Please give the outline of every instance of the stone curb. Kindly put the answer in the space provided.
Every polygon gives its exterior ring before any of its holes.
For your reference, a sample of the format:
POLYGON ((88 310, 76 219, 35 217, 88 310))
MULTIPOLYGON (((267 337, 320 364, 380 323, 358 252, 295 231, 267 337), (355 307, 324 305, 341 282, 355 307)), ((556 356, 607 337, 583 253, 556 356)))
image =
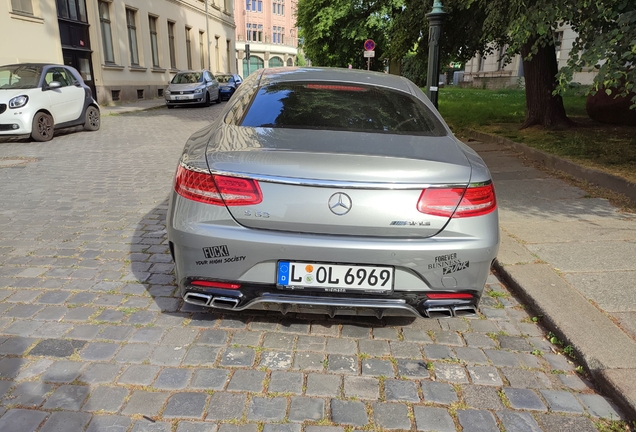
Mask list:
POLYGON ((636 204, 636 184, 619 177, 594 169, 586 168, 556 156, 541 151, 503 137, 498 136, 472 130, 469 130, 469 137, 484 142, 490 142, 505 145, 533 160, 542 164, 548 168, 564 172, 577 178, 625 195, 636 204))
POLYGON ((546 264, 538 264, 522 258, 531 256, 525 248, 503 232, 502 234, 502 247, 493 266, 506 283, 528 304, 535 314, 543 316, 542 324, 575 349, 578 358, 585 366, 601 389, 613 398, 629 419, 636 420, 636 342, 619 329, 613 322, 558 275, 554 269, 546 264))

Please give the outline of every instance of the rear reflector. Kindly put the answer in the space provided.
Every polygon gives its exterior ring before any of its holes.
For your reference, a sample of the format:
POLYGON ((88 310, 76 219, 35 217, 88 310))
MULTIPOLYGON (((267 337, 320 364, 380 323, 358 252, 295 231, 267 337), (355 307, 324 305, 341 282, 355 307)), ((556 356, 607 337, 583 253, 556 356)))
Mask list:
POLYGON ((429 299, 472 299, 474 295, 467 293, 430 293, 426 294, 429 299))
POLYGON ((240 284, 234 284, 230 283, 213 281, 201 280, 194 280, 190 282, 190 285, 197 286, 215 288, 227 289, 231 289, 235 290, 240 288, 240 284))
POLYGON ((461 188, 456 188, 438 189, 434 188, 424 189, 417 204, 417 210, 423 213, 438 216, 458 218, 479 216, 487 214, 496 209, 496 199, 493 185, 491 184, 484 186, 461 188))
POLYGON ((180 165, 175 176, 174 189, 180 195, 191 200, 214 205, 225 205, 230 206, 253 205, 262 202, 262 194, 259 186, 257 182, 251 179, 214 175, 204 172, 199 172, 187 169, 180 165))

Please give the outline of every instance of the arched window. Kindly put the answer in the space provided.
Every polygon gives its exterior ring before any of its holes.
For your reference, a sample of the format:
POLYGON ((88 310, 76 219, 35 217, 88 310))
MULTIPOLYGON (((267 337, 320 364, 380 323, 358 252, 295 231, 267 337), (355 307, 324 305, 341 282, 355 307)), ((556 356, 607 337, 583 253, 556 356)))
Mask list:
POLYGON ((272 57, 271 59, 270 57, 268 64, 270 68, 276 67, 280 67, 284 66, 283 60, 279 57, 272 57))
POLYGON ((264 61, 258 57, 254 56, 250 56, 250 63, 249 74, 248 71, 248 66, 247 59, 243 58, 243 77, 246 78, 250 74, 254 72, 259 69, 264 68, 264 61))
POLYGON ((287 65, 288 67, 293 66, 294 63, 292 58, 288 58, 287 63, 287 65))

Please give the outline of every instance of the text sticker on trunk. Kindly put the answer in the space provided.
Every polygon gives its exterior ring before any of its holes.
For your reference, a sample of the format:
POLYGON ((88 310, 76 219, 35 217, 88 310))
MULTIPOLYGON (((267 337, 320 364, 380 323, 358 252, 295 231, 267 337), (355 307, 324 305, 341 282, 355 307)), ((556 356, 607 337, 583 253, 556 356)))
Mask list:
POLYGON ((226 257, 230 255, 229 252, 227 245, 222 245, 218 246, 208 247, 203 248, 203 251, 205 258, 211 258, 226 257))

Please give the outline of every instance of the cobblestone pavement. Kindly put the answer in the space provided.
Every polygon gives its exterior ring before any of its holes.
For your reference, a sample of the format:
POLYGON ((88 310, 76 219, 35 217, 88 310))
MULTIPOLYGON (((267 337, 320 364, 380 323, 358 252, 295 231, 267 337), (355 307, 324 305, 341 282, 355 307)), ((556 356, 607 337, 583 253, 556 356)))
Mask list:
POLYGON ((166 201, 176 163, 186 138, 217 115, 222 106, 208 108, 164 109, 104 118, 100 132, 61 132, 52 142, 0 141, 0 238, 0 432, 150 431, 232 431, 331 432, 360 430, 457 431, 594 431, 602 418, 619 418, 612 404, 575 371, 576 365, 554 351, 538 324, 492 275, 479 318, 438 320, 326 318, 322 316, 283 316, 276 314, 221 314, 186 305, 176 295, 165 231, 166 201))

